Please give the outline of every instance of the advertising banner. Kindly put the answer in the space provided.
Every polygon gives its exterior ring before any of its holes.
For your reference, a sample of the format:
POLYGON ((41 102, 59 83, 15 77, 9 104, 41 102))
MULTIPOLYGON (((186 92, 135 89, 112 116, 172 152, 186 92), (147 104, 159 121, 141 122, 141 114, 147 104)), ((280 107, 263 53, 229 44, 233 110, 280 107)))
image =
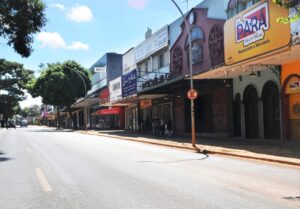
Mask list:
POLYGON ((122 76, 122 96, 123 98, 137 93, 137 74, 136 69, 122 76))
POLYGON ((110 98, 110 102, 113 102, 122 98, 122 88, 121 84, 122 80, 121 76, 109 82, 109 88, 110 98))
POLYGON ((246 10, 226 21, 224 27, 225 33, 225 61, 227 65, 233 64, 280 48, 288 45, 290 41, 290 25, 276 22, 278 17, 287 17, 289 13, 288 9, 279 7, 270 0, 266 0, 254 5, 246 10))

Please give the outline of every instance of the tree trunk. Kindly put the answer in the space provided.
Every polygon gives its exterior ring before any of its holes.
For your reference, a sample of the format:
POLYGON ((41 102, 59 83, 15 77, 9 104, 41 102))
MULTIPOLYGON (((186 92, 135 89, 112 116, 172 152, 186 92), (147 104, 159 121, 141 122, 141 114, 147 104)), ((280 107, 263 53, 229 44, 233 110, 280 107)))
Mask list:
POLYGON ((73 129, 77 129, 77 122, 75 118, 73 117, 72 110, 70 106, 67 107, 68 111, 68 112, 72 120, 73 124, 73 129))

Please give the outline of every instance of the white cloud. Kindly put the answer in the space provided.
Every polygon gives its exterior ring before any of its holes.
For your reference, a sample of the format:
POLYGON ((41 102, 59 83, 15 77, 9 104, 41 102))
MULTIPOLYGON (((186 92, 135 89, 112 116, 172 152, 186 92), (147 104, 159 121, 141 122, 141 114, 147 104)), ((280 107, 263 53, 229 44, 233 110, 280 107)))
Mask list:
POLYGON ((37 35, 37 39, 41 42, 42 42, 42 47, 59 48, 64 48, 66 47, 66 43, 65 42, 59 33, 55 32, 42 32, 37 35))
POLYGON ((70 45, 66 47, 69 49, 78 50, 83 49, 84 50, 88 50, 89 48, 90 47, 86 44, 79 42, 74 42, 70 45))
POLYGON ((57 48, 61 48, 73 50, 79 50, 83 49, 85 50, 89 49, 89 47, 88 45, 78 41, 74 42, 70 45, 67 45, 66 43, 59 33, 55 32, 42 32, 37 35, 38 42, 39 40, 42 44, 41 47, 57 48))
POLYGON ((70 11, 70 12, 67 13, 67 18, 76 22, 88 22, 92 20, 93 16, 91 9, 89 7, 82 5, 77 5, 73 7, 72 7, 70 11))
POLYGON ((56 8, 62 11, 66 10, 65 9, 65 6, 61 4, 57 3, 55 4, 51 4, 51 6, 56 8))

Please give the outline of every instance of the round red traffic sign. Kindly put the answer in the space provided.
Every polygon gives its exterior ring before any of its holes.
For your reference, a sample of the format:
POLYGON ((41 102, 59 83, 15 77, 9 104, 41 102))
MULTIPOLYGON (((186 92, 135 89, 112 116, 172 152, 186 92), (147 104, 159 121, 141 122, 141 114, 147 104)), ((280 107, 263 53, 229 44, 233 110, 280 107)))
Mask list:
POLYGON ((196 90, 192 89, 190 89, 187 93, 187 97, 191 100, 195 100, 198 96, 198 92, 196 90))

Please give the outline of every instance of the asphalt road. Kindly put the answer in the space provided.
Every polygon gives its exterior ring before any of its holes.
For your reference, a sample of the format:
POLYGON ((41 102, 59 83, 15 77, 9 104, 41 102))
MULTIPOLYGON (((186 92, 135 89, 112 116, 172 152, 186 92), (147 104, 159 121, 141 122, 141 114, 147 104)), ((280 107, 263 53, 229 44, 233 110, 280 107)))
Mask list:
POLYGON ((300 168, 214 155, 207 156, 189 151, 146 144, 69 132, 58 132, 53 129, 34 127, 4 130, 0 128, 0 209, 7 209, 203 209, 273 209, 300 208, 300 168))

